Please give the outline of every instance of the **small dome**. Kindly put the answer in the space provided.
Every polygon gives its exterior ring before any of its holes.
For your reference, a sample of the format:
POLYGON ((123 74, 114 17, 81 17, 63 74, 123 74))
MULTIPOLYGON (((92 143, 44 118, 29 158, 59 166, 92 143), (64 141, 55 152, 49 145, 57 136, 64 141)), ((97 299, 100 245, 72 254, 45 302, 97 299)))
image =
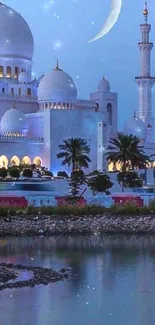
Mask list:
POLYGON ((38 87, 38 80, 36 78, 32 80, 31 83, 33 86, 38 87))
POLYGON ((38 89, 38 101, 41 102, 61 102, 59 103, 68 102, 75 103, 77 100, 77 89, 75 85, 75 84, 70 76, 58 67, 58 62, 56 67, 53 71, 48 74, 44 76, 40 82, 38 89))
POLYGON ((103 92, 109 92, 110 90, 110 83, 103 77, 102 81, 101 79, 98 85, 98 91, 103 92))
POLYGON ((131 135, 131 134, 138 137, 140 139, 144 141, 146 139, 147 133, 147 129, 145 123, 139 118, 138 118, 135 114, 132 118, 127 121, 126 122, 124 126, 123 132, 126 134, 131 135))
POLYGON ((23 112, 22 113, 19 109, 13 108, 11 108, 5 112, 1 120, 0 125, 0 130, 2 135, 4 135, 8 133, 15 133, 22 134, 26 134, 28 129, 25 116, 23 112))
POLYGON ((32 34, 30 29, 27 23, 23 17, 17 12, 11 8, 4 4, 0 3, 0 53, 0 57, 9 57, 22 58, 26 59, 31 60, 33 55, 34 49, 34 42, 32 34))
POLYGON ((29 74, 27 72, 23 71, 24 72, 21 72, 18 78, 19 83, 30 83, 31 79, 29 74))

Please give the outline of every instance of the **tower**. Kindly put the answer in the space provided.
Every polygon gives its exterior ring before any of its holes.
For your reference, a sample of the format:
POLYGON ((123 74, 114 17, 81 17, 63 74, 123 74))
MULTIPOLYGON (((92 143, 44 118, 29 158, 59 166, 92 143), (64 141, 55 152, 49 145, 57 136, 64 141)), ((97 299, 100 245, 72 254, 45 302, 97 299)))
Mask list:
POLYGON ((140 29, 142 34, 142 39, 140 43, 138 43, 138 46, 140 50, 140 76, 135 78, 136 81, 138 85, 139 93, 139 100, 138 117, 143 120, 143 121, 150 130, 151 127, 151 134, 150 138, 151 142, 153 140, 154 126, 154 120, 152 114, 152 89, 155 82, 155 78, 151 76, 151 51, 153 47, 153 43, 151 43, 149 39, 149 35, 151 30, 151 24, 148 24, 148 13, 147 2, 145 2, 145 9, 143 10, 144 22, 144 23, 140 25, 140 29))

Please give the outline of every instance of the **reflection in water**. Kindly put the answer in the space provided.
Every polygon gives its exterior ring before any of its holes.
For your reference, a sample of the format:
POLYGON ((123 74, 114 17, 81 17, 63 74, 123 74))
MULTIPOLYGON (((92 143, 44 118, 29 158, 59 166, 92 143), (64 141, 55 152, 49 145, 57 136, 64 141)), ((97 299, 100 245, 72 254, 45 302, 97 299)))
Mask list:
POLYGON ((58 270, 62 267, 71 267, 71 278, 69 282, 64 282, 47 286, 39 286, 32 289, 25 288, 0 292, 0 324, 11 325, 29 325, 33 323, 36 325, 66 325, 70 324, 79 325, 125 325, 154 325, 155 317, 154 303, 155 299, 155 236, 92 236, 73 236, 65 237, 58 236, 37 238, 10 238, 0 239, 0 262, 9 262, 48 267, 52 267, 58 270))

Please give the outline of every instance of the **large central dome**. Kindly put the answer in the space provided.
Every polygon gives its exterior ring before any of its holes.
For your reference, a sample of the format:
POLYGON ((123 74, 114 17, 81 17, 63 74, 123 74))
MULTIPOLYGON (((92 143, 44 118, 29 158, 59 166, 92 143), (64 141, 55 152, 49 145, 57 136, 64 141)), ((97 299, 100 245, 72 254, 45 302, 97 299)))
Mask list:
POLYGON ((5 5, 0 2, 0 57, 12 57, 23 58, 31 60, 33 56, 34 48, 34 42, 32 34, 30 29, 27 23, 21 15, 17 12, 11 8, 5 5))

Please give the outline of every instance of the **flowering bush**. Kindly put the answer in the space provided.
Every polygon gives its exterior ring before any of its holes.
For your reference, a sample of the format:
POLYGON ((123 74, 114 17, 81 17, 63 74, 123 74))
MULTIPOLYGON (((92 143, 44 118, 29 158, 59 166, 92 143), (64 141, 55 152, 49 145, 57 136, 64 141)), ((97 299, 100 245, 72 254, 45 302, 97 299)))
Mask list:
POLYGON ((87 202, 83 197, 67 197, 63 196, 65 197, 56 197, 57 202, 57 206, 74 206, 72 205, 79 207, 84 206, 88 203, 87 202))
POLYGON ((28 207, 28 203, 26 199, 24 198, 26 197, 0 197, 0 207, 15 207, 24 208, 28 207))

